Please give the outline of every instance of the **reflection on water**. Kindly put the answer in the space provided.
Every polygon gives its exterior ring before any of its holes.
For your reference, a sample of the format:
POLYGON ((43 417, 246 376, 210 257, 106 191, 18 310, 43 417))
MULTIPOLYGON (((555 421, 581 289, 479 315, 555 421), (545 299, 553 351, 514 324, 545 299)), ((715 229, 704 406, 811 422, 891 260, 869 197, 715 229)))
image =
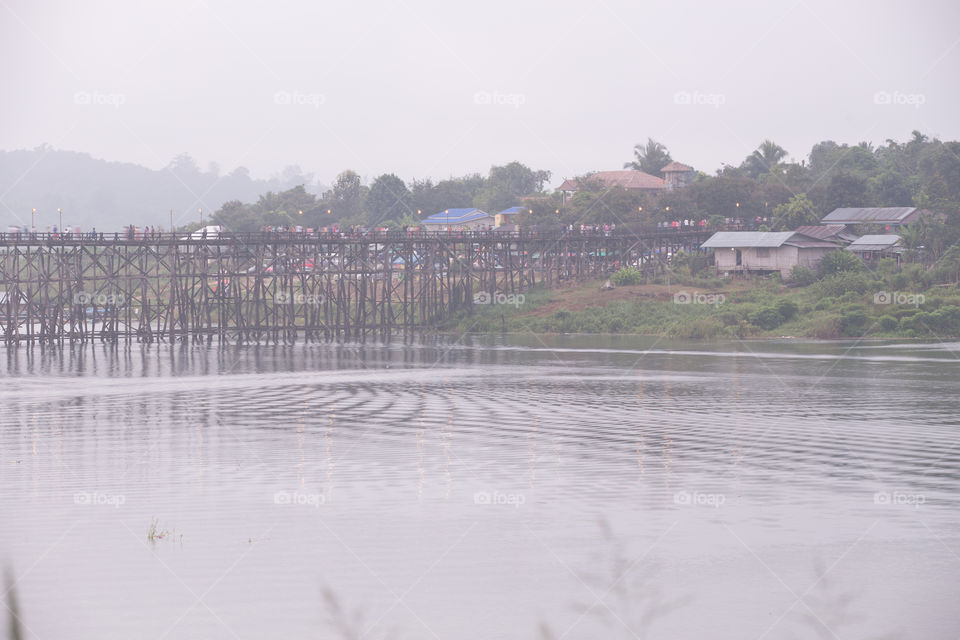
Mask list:
POLYGON ((363 637, 536 638, 542 625, 556 638, 641 637, 697 638, 870 637, 885 632, 916 638, 955 637, 960 624, 956 575, 960 569, 960 455, 955 398, 960 380, 954 345, 803 342, 682 343, 634 337, 473 339, 416 344, 214 347, 178 346, 10 349, 0 388, 0 561, 14 565, 23 617, 31 633, 40 638, 195 638, 327 637, 339 625, 363 637))

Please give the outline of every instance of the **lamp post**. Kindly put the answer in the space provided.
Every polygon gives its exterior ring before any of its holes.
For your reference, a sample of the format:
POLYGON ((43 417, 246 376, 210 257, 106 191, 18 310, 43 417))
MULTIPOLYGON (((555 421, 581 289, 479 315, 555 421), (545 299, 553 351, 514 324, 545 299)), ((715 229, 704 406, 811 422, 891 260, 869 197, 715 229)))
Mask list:
POLYGON ((202 206, 201 208, 199 208, 200 224, 201 230, 203 227, 203 211, 202 206))
POLYGON ((35 220, 36 208, 32 208, 31 217, 31 232, 34 232, 36 227, 35 226, 35 220))
POLYGON ((173 209, 171 207, 170 212, 170 230, 171 234, 174 230, 173 209))
POLYGON ((59 233, 61 234, 63 233, 62 214, 62 208, 58 207, 59 221, 59 233))

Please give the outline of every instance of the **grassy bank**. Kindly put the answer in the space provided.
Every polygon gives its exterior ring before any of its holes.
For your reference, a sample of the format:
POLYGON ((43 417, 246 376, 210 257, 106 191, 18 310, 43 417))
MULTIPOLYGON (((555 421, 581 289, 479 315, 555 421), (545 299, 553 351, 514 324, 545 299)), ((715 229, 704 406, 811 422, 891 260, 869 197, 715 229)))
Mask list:
POLYGON ((730 280, 676 276, 659 278, 635 284, 623 284, 604 291, 605 279, 553 291, 534 291, 512 304, 474 305, 472 314, 464 313, 446 328, 455 332, 618 333, 690 338, 776 337, 783 336, 822 338, 868 337, 885 338, 943 338, 960 336, 960 289, 955 285, 934 285, 920 269, 908 269, 901 272, 843 272, 800 286, 787 286, 778 279, 730 280))

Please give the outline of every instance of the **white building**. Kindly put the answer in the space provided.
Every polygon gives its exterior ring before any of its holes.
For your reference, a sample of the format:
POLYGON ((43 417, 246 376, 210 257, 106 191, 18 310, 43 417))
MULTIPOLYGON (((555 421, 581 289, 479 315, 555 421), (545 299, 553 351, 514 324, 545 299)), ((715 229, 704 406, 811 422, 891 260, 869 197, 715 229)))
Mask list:
POLYGON ((824 255, 841 247, 837 243, 790 231, 784 232, 717 232, 700 247, 714 249, 716 269, 718 273, 765 273, 780 272, 782 276, 788 277, 794 266, 801 265, 813 268, 824 255))

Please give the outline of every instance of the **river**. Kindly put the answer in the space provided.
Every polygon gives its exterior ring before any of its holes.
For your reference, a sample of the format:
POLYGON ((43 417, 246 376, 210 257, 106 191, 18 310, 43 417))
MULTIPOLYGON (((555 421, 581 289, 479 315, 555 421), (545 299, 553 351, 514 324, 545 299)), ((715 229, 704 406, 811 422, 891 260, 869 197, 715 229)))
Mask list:
POLYGON ((0 564, 7 567, 28 639, 157 638, 696 638, 956 638, 960 630, 960 417, 960 344, 787 341, 682 342, 632 337, 516 336, 370 345, 77 347, 70 349, 10 348, 0 366, 0 564))

